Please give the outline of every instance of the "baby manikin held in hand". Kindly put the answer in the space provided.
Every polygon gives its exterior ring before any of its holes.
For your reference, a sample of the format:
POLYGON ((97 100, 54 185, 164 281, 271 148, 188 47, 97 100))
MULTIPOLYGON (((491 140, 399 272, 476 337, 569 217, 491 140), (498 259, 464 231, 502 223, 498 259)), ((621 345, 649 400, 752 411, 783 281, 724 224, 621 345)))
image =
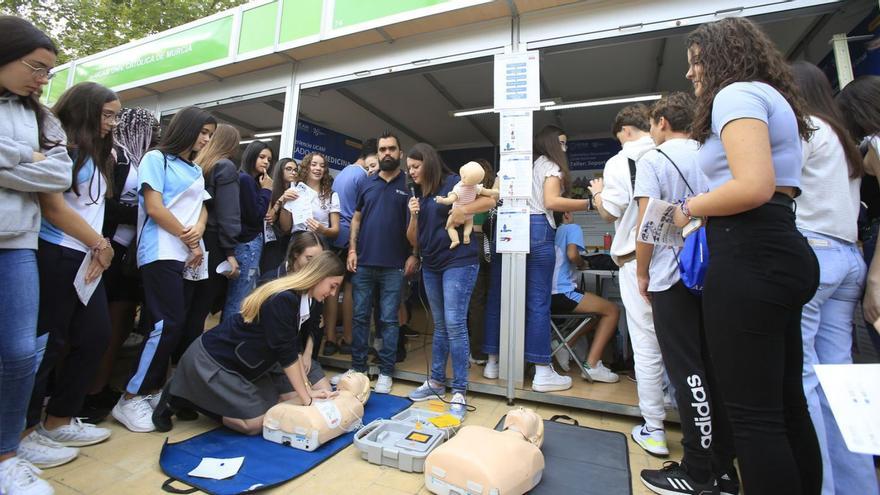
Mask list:
POLYGON ((502 432, 481 426, 463 426, 453 438, 438 447, 427 457, 424 471, 426 488, 433 493, 440 494, 520 495, 530 491, 540 482, 544 467, 544 458, 540 449, 544 434, 543 420, 531 409, 518 408, 507 413, 502 432))
POLYGON ((361 373, 349 373, 342 378, 337 386, 339 394, 334 398, 326 400, 314 400, 310 406, 302 406, 298 399, 280 403, 267 411, 263 420, 263 436, 266 440, 303 450, 312 451, 328 441, 344 433, 353 431, 361 426, 364 413, 364 405, 368 400, 370 392, 369 378, 361 373))

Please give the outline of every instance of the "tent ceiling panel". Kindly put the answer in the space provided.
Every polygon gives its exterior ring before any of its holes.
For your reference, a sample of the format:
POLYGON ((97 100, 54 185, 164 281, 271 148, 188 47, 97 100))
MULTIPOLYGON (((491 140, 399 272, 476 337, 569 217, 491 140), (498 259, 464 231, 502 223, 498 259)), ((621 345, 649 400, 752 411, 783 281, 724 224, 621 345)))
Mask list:
POLYGON ((246 60, 228 65, 215 68, 210 72, 222 78, 226 78, 251 72, 286 63, 291 63, 288 57, 278 54, 270 54, 268 55, 246 60))
POLYGON ((386 42, 386 39, 376 30, 361 32, 346 36, 324 40, 320 43, 312 44, 287 50, 286 53, 296 59, 301 60, 373 44, 386 42))
POLYGON ((430 73, 446 90, 450 92, 463 108, 472 108, 492 105, 493 97, 493 88, 491 82, 493 78, 493 62, 491 58, 482 63, 463 65, 445 69, 441 67, 430 73))
POLYGON ((491 3, 476 6, 461 10, 453 11, 429 17, 416 19, 408 22, 385 26, 381 27, 393 40, 409 36, 427 33, 460 26, 467 24, 505 17, 510 15, 507 5, 503 2, 496 1, 491 3))
POLYGON ((145 86, 148 90, 152 90, 161 93, 173 90, 197 85, 214 81, 219 77, 210 75, 204 72, 200 72, 191 74, 174 79, 162 81, 145 86))
MULTIPOLYGON (((576 3, 582 0, 513 0, 514 3, 519 13, 523 13, 550 8, 573 3, 576 3)), ((604 0, 583 1, 582 3, 599 3, 604 0)))

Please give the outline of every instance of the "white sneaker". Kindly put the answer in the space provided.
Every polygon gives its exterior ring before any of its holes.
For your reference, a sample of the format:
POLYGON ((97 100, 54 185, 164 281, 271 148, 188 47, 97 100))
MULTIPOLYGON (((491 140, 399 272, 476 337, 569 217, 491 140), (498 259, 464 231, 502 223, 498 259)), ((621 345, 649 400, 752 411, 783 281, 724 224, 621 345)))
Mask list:
POLYGON ((158 405, 161 398, 161 392, 159 392, 159 393, 147 395, 148 396, 144 396, 146 401, 148 402, 151 408, 151 409, 155 410, 158 405))
POLYGON ((89 423, 84 423, 78 418, 72 418, 69 424, 59 427, 53 430, 47 430, 42 422, 35 428, 39 434, 63 445, 74 447, 86 446, 99 443, 109 438, 111 434, 111 430, 99 427, 89 423))
POLYGON ((498 361, 494 361, 490 359, 486 364, 483 371, 483 376, 488 379, 498 379, 499 375, 499 365, 498 361))
POLYGON ((588 363, 584 362, 582 366, 584 370, 594 382, 615 383, 619 381, 619 376, 606 367, 600 359, 594 367, 590 367, 588 363))
POLYGON ((571 388, 571 378, 567 376, 561 376, 553 369, 552 365, 548 365, 547 370, 542 372, 539 366, 532 383, 532 390, 538 392, 562 391, 571 388))
POLYGON ((19 457, 13 457, 0 463, 0 492, 4 495, 54 495, 54 490, 48 482, 40 478, 42 471, 26 460, 19 457))
POLYGON ((478 365, 483 365, 487 363, 487 359, 480 359, 476 358, 471 354, 469 354, 469 366, 478 365))
POLYGON ((556 352, 558 348, 563 345, 559 342, 555 340, 551 342, 551 346, 554 352, 554 357, 560 368, 567 372, 569 371, 570 367, 569 368, 570 355, 564 347, 556 352))
POLYGON ((337 386, 342 377, 343 377, 348 374, 357 372, 353 369, 350 369, 346 371, 346 372, 338 374, 329 379, 332 386, 337 386))
POLYGON ((453 395, 451 402, 450 400, 449 409, 450 413, 462 422, 467 411, 466 406, 466 402, 464 394, 457 392, 453 395))
POLYGON ((152 421, 153 409, 150 404, 151 396, 135 396, 130 399, 125 399, 124 393, 111 411, 112 416, 132 432, 151 432, 155 430, 155 426, 152 421))
POLYGON ((377 380, 376 384, 374 388, 374 392, 379 393, 385 394, 390 393, 393 385, 392 378, 391 376, 380 374, 377 380))
POLYGON ((25 438, 21 440, 17 453, 19 457, 31 463, 39 468, 49 468, 59 466, 67 463, 75 459, 78 455, 79 451, 77 448, 67 447, 53 440, 42 435, 36 431, 32 431, 25 438))
POLYGON ((631 436, 634 442, 652 455, 664 457, 669 455, 665 434, 665 431, 661 429, 656 429, 649 431, 647 425, 637 425, 632 429, 631 436))
POLYGON ((136 332, 131 332, 123 343, 122 347, 127 349, 131 348, 135 348, 141 345, 144 340, 144 336, 136 332))

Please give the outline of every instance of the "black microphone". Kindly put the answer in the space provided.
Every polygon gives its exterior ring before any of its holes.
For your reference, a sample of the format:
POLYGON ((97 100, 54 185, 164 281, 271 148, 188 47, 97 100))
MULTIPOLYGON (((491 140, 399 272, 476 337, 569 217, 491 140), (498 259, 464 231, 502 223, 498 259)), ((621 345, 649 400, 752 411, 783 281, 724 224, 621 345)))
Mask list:
POLYGON ((407 173, 407 187, 409 188, 411 195, 411 197, 416 198, 417 198, 416 191, 416 185, 414 181, 411 176, 407 173))

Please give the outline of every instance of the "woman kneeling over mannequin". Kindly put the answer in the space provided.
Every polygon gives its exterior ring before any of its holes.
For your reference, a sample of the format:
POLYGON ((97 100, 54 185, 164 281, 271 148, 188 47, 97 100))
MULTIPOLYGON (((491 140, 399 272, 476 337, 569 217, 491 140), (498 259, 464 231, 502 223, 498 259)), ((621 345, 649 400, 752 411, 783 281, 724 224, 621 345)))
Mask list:
POLYGON ((257 288, 243 302, 240 314, 201 335, 187 350, 165 389, 152 417, 157 431, 169 431, 172 425, 171 417, 177 407, 193 406, 205 413, 221 420, 225 426, 240 433, 255 435, 261 433, 264 413, 280 401, 290 400, 299 395, 306 406, 314 399, 332 398, 336 392, 310 389, 307 384, 312 358, 305 350, 309 341, 319 341, 320 302, 329 297, 335 297, 345 269, 338 258, 329 252, 323 252, 301 269, 257 288))

